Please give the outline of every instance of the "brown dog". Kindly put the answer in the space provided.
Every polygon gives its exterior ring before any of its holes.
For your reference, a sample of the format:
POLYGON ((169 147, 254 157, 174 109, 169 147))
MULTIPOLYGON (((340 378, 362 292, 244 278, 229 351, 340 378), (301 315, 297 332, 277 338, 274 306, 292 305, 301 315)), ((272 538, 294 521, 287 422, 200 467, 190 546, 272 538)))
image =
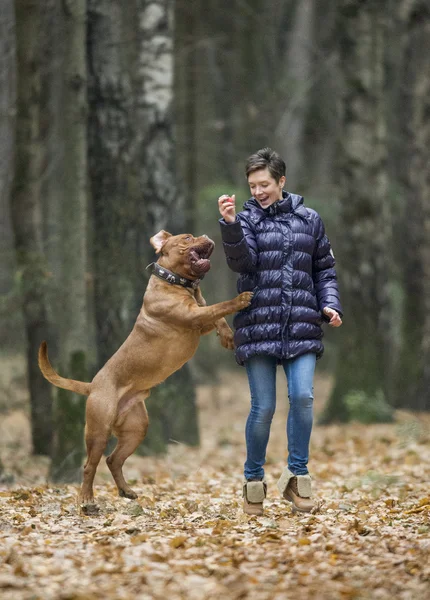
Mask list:
POLYGON ((152 388, 160 383, 185 364, 195 354, 200 337, 216 329, 225 348, 233 349, 232 331, 223 317, 249 306, 253 293, 245 292, 231 300, 207 307, 199 287, 200 278, 211 268, 209 259, 215 244, 206 236, 194 237, 188 234, 174 236, 162 230, 149 240, 160 257, 155 266, 143 298, 143 304, 132 331, 124 343, 96 375, 90 384, 63 378, 54 371, 48 359, 46 341, 41 344, 39 352, 39 366, 46 379, 56 386, 87 396, 85 437, 87 453, 80 499, 83 504, 94 503, 93 482, 97 467, 112 432, 117 438, 116 448, 106 460, 118 488, 119 495, 129 498, 137 498, 136 493, 126 484, 122 471, 123 462, 130 456, 145 437, 148 425, 148 417, 144 401, 149 395, 152 388))

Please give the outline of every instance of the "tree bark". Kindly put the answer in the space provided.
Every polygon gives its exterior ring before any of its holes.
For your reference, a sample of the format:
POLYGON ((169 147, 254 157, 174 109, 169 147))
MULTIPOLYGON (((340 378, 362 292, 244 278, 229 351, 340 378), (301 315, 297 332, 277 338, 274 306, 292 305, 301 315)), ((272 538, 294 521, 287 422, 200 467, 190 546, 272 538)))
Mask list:
POLYGON ((339 257, 342 298, 345 316, 340 338, 339 356, 334 389, 325 411, 323 421, 346 420, 349 416, 345 399, 352 392, 359 391, 372 398, 381 391, 385 392, 389 374, 391 341, 389 284, 390 280, 390 223, 387 196, 387 167, 384 95, 384 43, 387 27, 388 2, 349 0, 341 5, 339 17, 340 66, 344 90, 341 100, 341 125, 339 155, 340 238, 339 257))
POLYGON ((402 345, 397 366, 394 390, 396 407, 413 410, 430 410, 430 204, 430 174, 428 165, 430 141, 430 8, 427 2, 420 0, 409 0, 400 4, 404 44, 404 52, 398 120, 402 124, 401 139, 402 154, 400 179, 405 195, 404 209, 402 213, 402 261, 401 268, 404 297, 402 321, 402 345))
MULTIPOLYGON (((54 420, 55 424, 50 469, 50 480, 57 482, 70 483, 82 481, 82 464, 85 453, 84 448, 84 431, 86 398, 58 388, 54 410, 54 420)), ((88 381, 87 357, 83 351, 73 351, 70 356, 70 363, 66 365, 66 371, 72 377, 80 381, 88 381)))
POLYGON ((124 8, 121 2, 108 0, 88 0, 88 34, 87 38, 89 91, 89 167, 92 209, 94 282, 98 365, 102 366, 113 354, 124 341, 132 327, 141 304, 144 287, 144 268, 147 264, 142 249, 148 241, 145 235, 144 204, 142 196, 146 197, 146 190, 139 185, 139 168, 137 153, 140 125, 137 120, 131 74, 136 65, 133 50, 136 44, 135 25, 136 14, 131 4, 124 8))
MULTIPOLYGON (((61 209, 61 271, 60 284, 63 314, 59 322, 59 352, 61 372, 74 379, 87 380, 88 346, 87 267, 87 88, 86 65, 86 0, 65 0, 63 4, 64 46, 62 69, 64 79, 62 99, 63 119, 61 131, 62 137, 61 144, 64 150, 62 159, 63 171, 63 187, 61 209)), ((79 481, 80 469, 84 455, 84 429, 85 399, 76 394, 62 390, 57 393, 55 412, 55 431, 51 467, 51 478, 55 481, 79 481)))
POLYGON ((152 235, 168 223, 178 223, 180 228, 184 220, 177 202, 177 194, 172 114, 173 104, 173 14, 174 0, 138 0, 138 27, 137 34, 139 46, 137 58, 137 72, 135 81, 137 88, 137 116, 140 124, 139 159, 142 166, 139 173, 139 184, 145 195, 146 231, 152 235), (176 213, 173 219, 170 213, 174 207, 176 213))
MULTIPOLYGON (((189 198, 179 193, 176 178, 173 121, 174 61, 173 56, 174 0, 138 0, 138 35, 140 50, 137 58, 138 116, 142 127, 140 145, 141 164, 146 166, 140 172, 141 187, 146 192, 146 212, 145 227, 148 238, 162 227, 174 233, 180 233, 193 226, 189 208, 189 198)), ((147 404, 149 416, 152 426, 142 446, 141 452, 148 453, 164 450, 171 439, 194 445, 199 442, 195 388, 189 366, 185 365, 181 370, 175 373, 164 383, 153 390, 147 404)))
MULTIPOLYGON (((126 338, 140 309, 147 276, 144 267, 155 259, 148 239, 161 228, 177 232, 184 226, 184 198, 177 195, 172 117, 173 83, 173 2, 141 0, 123 10, 121 3, 104 0, 89 0, 89 21, 88 46, 90 77, 90 167, 95 237, 94 253, 99 363, 103 364, 126 338)), ((151 407, 160 403, 161 386, 152 392, 147 405, 153 431, 168 431, 166 424, 157 423, 158 418, 151 407)), ((182 403, 177 390, 177 411, 196 410, 192 394, 187 394, 182 403)), ((152 445, 157 452, 166 447, 167 440, 164 434, 152 445)), ((173 422, 177 415, 173 410, 164 414, 173 422)))
POLYGON ((13 269, 12 252, 13 244, 12 231, 10 223, 9 196, 12 184, 14 155, 15 135, 16 91, 16 59, 15 36, 15 23, 14 4, 12 0, 5 0, 0 13, 0 138, 1 142, 0 147, 0 258, 1 262, 0 275, 0 294, 5 294, 11 290, 13 278, 13 269))
POLYGON ((63 165, 62 236, 62 271, 63 309, 67 317, 60 325, 60 361, 67 365, 73 352, 86 352, 88 348, 87 287, 87 106, 86 47, 86 0, 63 0, 64 28, 64 45, 65 49, 63 71, 64 80, 63 103, 63 143, 64 152, 63 165))
MULTIPOLYGON (((313 26, 315 7, 314 0, 301 0, 297 5, 294 18, 294 24, 289 38, 288 51, 286 57, 287 69, 283 72, 288 74, 288 103, 276 131, 279 142, 279 152, 287 159, 287 173, 289 189, 294 190, 301 179, 304 169, 304 137, 310 94, 310 90, 314 84, 313 57, 314 49, 312 43, 313 26)), ((303 180, 307 181, 308 173, 303 180)))
POLYGON ((174 108, 176 140, 176 158, 175 171, 177 175, 177 188, 181 198, 188 200, 183 205, 185 226, 188 231, 193 232, 196 224, 195 216, 197 208, 197 174, 196 165, 198 160, 197 143, 197 99, 198 65, 197 56, 198 32, 197 28, 199 1, 191 3, 186 0, 175 0, 175 47, 174 108))
POLYGON ((45 2, 43 9, 31 0, 16 0, 16 13, 18 80, 17 96, 16 163, 11 210, 18 267, 22 289, 23 307, 27 340, 27 368, 31 407, 33 453, 38 454, 49 454, 51 449, 52 419, 51 385, 44 379, 38 367, 37 355, 40 342, 48 337, 48 327, 46 291, 48 277, 42 239, 41 196, 41 183, 46 167, 45 141, 49 131, 49 113, 45 110, 47 102, 41 59, 44 44, 49 36, 45 19, 53 7, 53 1, 45 2))

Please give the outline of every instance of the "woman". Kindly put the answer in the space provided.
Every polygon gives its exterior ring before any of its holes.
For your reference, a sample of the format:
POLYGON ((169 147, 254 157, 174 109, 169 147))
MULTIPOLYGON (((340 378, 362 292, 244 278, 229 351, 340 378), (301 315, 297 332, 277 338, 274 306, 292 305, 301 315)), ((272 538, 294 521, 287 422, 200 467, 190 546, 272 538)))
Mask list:
POLYGON ((313 419, 313 381, 316 361, 323 353, 321 324, 326 320, 333 328, 342 325, 342 309, 339 299, 334 257, 320 217, 314 210, 305 207, 301 196, 284 191, 286 166, 281 157, 269 148, 264 148, 247 159, 246 174, 252 197, 245 203, 243 212, 236 214, 235 196, 222 195, 218 200, 223 245, 229 267, 239 274, 238 291, 254 291, 251 306, 237 314, 234 319, 236 356, 237 363, 246 366, 251 396, 251 408, 246 425, 247 458, 244 467, 244 512, 253 515, 263 515, 263 501, 266 496, 266 485, 263 468, 272 419, 276 404, 276 367, 281 364, 287 377, 290 408, 287 422, 288 462, 278 482, 278 488, 282 496, 293 504, 293 510, 311 512, 315 506, 311 491, 311 479, 307 468, 310 437, 313 419))

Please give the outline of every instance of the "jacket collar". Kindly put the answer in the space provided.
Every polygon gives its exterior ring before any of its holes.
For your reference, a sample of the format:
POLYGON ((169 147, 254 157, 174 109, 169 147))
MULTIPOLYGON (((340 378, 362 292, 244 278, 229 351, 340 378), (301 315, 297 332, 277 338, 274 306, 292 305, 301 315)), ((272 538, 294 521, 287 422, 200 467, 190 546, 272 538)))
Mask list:
POLYGON ((297 214, 305 219, 307 216, 307 212, 303 202, 303 196, 298 195, 283 191, 283 198, 279 200, 265 209, 261 207, 257 200, 253 197, 244 204, 244 208, 250 210, 251 214, 250 218, 255 224, 267 218, 273 217, 276 215, 285 215, 289 213, 297 214))

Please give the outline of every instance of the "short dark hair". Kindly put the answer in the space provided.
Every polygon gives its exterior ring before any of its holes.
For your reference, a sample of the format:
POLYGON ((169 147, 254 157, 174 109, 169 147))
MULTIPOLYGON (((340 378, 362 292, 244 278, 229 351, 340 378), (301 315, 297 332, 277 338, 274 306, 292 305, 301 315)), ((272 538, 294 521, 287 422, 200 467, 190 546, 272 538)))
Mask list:
POLYGON ((261 169, 268 169, 272 177, 278 182, 282 176, 285 176, 286 172, 286 165, 283 159, 274 151, 270 148, 266 147, 259 150, 255 153, 248 157, 246 164, 246 177, 248 178, 251 173, 261 169))

